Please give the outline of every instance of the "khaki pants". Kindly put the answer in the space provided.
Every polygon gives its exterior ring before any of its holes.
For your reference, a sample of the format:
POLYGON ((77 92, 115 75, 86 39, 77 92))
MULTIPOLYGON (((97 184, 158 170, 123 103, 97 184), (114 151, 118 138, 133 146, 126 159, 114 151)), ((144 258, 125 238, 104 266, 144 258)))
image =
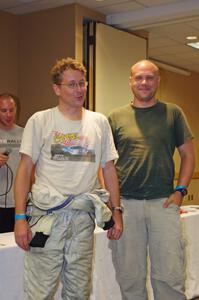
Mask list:
MULTIPOLYGON (((62 299, 67 300, 88 300, 90 293, 93 246, 93 234, 95 226, 93 218, 90 213, 81 210, 69 209, 58 214, 58 215, 52 227, 50 237, 48 238, 44 248, 32 248, 25 254, 24 271, 24 284, 25 296, 27 300, 53 300, 60 277, 63 285, 62 294, 62 299)), ((31 222, 34 223, 34 216, 31 222)))
POLYGON ((153 289, 155 300, 182 300, 186 299, 184 293, 185 270, 184 267, 184 243, 181 234, 181 224, 179 211, 179 207, 172 203, 167 209, 162 207, 165 199, 145 200, 139 200, 131 199, 127 200, 123 199, 124 211, 124 231, 122 237, 117 241, 110 241, 110 245, 113 253, 113 259, 116 270, 116 274, 121 290, 123 300, 147 300, 146 282, 147 272, 147 249, 149 249, 149 253, 151 264, 151 282, 153 289))

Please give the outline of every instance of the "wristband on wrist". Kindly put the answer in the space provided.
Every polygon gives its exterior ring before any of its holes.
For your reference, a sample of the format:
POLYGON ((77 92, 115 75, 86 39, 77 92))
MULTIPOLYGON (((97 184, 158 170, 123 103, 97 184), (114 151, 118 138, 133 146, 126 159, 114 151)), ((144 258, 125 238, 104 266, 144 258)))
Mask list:
POLYGON ((15 220, 26 219, 26 214, 15 214, 15 220))
POLYGON ((176 192, 177 190, 186 189, 186 186, 182 185, 177 185, 175 188, 176 192))
POLYGON ((183 197, 187 195, 187 190, 186 186, 181 185, 177 185, 174 190, 175 193, 176 191, 180 192, 183 197))

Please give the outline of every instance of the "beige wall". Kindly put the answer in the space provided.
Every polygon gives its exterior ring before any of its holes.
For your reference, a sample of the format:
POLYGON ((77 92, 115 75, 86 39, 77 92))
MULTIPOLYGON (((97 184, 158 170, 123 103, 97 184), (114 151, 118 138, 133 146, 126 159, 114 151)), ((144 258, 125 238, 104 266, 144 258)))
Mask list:
POLYGON ((36 111, 57 105, 57 100, 52 90, 50 75, 50 69, 57 59, 68 56, 77 58, 82 60, 82 55, 83 29, 82 25, 84 16, 101 19, 102 15, 94 13, 91 11, 79 5, 69 5, 25 15, 20 18, 20 30, 19 67, 19 96, 22 102, 21 123, 24 125, 28 117, 36 111))
POLYGON ((74 6, 70 5, 70 6, 38 12, 21 16, 20 21, 19 55, 19 96, 21 100, 21 115, 20 119, 22 124, 26 123, 27 118, 36 111, 51 107, 56 105, 56 98, 53 93, 50 75, 50 69, 57 59, 69 56, 74 57, 75 51, 75 22, 74 15, 75 13, 74 6))
POLYGON ((17 95, 18 93, 18 19, 17 17, 4 12, 0 12, 0 93, 9 92, 13 93, 17 95))
MULTIPOLYGON (((184 111, 186 115, 192 130, 195 137, 194 140, 194 144, 196 156, 196 166, 195 171, 199 173, 199 132, 198 119, 199 109, 198 92, 199 74, 194 73, 190 76, 186 76, 168 71, 161 70, 161 81, 159 90, 158 94, 159 98, 165 101, 175 103, 181 107, 184 111)), ((179 156, 175 154, 176 166, 176 172, 179 168, 179 156)))
POLYGON ((50 74, 50 69, 57 59, 68 56, 77 58, 82 60, 83 25, 83 18, 85 17, 102 21, 105 21, 105 16, 92 11, 82 6, 73 4, 20 16, 16 16, 6 13, 0 12, 0 34, 1 38, 0 49, 0 61, 1 65, 0 80, 0 92, 12 92, 19 96, 21 103, 21 111, 19 123, 24 126, 28 118, 36 111, 48 108, 57 105, 57 100, 52 90, 50 74))

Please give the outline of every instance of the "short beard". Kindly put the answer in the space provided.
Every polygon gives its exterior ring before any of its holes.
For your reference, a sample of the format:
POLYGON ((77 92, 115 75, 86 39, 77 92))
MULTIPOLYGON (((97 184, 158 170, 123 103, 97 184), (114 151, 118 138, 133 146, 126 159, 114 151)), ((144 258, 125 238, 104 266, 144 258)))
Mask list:
POLYGON ((135 98, 136 98, 140 101, 144 102, 148 102, 152 99, 153 99, 156 93, 155 91, 150 94, 144 97, 141 97, 139 94, 135 93, 134 94, 135 98))

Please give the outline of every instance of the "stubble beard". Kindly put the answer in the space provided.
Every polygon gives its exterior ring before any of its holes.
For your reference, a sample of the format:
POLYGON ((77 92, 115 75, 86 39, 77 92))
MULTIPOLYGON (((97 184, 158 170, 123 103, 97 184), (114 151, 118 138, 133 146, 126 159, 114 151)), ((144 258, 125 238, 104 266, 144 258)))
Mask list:
POLYGON ((134 96, 138 101, 143 102, 147 102, 145 103, 152 101, 150 100, 154 99, 155 95, 156 92, 154 91, 145 96, 143 96, 138 93, 134 93, 134 96))

